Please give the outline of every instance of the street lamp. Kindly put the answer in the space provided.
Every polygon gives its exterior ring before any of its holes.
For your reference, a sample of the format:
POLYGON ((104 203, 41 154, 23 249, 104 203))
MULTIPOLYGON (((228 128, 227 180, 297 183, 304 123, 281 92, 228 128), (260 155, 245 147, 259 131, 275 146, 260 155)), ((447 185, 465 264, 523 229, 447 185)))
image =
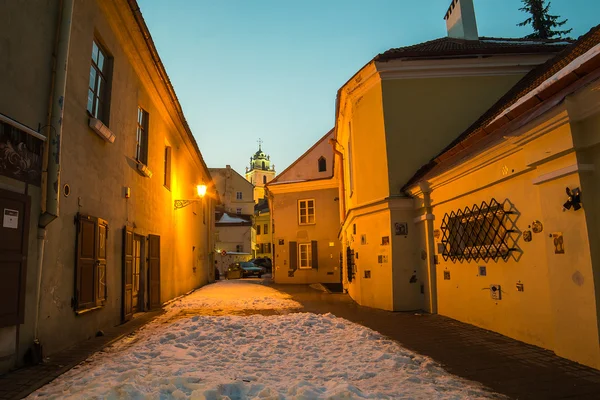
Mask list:
POLYGON ((207 186, 203 184, 199 185, 197 185, 196 189, 197 193, 200 198, 196 199, 184 200, 175 200, 174 203, 174 208, 175 210, 186 207, 187 206, 191 204, 196 202, 200 202, 205 195, 206 195, 207 190, 207 186))

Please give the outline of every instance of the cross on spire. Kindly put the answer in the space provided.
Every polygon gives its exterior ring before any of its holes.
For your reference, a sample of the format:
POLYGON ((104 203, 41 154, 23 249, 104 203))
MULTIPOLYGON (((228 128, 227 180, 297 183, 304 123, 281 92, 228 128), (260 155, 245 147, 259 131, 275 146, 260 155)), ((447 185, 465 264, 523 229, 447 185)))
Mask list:
POLYGON ((261 144, 263 143, 262 139, 259 138, 257 142, 258 142, 259 146, 259 151, 261 151, 261 144))

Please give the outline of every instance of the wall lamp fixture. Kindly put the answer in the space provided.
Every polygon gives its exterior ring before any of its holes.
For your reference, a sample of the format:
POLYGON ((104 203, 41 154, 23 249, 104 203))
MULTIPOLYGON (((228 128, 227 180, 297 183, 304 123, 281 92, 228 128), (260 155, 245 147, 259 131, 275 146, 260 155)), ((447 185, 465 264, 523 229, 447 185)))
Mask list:
POLYGON ((199 198, 187 200, 175 200, 174 203, 174 208, 175 210, 183 208, 193 203, 195 203, 201 201, 202 199, 206 194, 207 190, 207 186, 203 184, 199 185, 198 184, 196 188, 199 198))

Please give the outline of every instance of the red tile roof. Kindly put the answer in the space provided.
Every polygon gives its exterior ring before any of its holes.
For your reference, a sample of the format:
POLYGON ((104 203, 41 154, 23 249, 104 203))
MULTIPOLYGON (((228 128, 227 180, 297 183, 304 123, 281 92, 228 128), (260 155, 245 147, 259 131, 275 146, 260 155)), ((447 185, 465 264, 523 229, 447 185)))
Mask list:
POLYGON ((487 55, 504 54, 530 54, 537 53, 556 52, 573 42, 572 40, 560 39, 549 40, 533 39, 503 38, 482 37, 477 40, 469 40, 445 37, 409 46, 391 49, 375 57, 374 61, 384 62, 396 59, 409 58, 429 58, 433 57, 437 58, 451 56, 487 55))
POLYGON ((467 151, 476 143, 488 137, 509 122, 517 118, 587 75, 600 68, 600 57, 596 57, 590 60, 544 89, 528 100, 503 115, 506 110, 526 95, 593 47, 600 43, 600 24, 551 59, 535 68, 528 73, 476 121, 427 164, 421 167, 401 190, 405 190, 425 178, 443 170, 462 156, 466 156, 467 151))

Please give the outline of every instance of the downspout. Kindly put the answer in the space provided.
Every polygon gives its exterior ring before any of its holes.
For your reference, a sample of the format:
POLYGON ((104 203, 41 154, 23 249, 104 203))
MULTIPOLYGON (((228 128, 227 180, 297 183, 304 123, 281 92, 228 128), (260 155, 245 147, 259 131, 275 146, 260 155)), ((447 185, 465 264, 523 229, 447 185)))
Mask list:
POLYGON ((41 301, 41 288, 44 253, 47 226, 59 216, 61 143, 62 139, 64 101, 66 89, 68 56, 69 51, 74 0, 63 0, 58 4, 61 9, 59 13, 54 47, 48 115, 46 128, 47 144, 45 149, 47 164, 47 170, 45 174, 45 202, 42 202, 42 213, 39 219, 37 239, 38 243, 36 307, 34 325, 34 349, 37 356, 41 357, 41 348, 39 340, 39 316, 41 301))
POLYGON ((334 152, 340 156, 341 163, 340 170, 340 175, 341 187, 340 191, 341 211, 341 220, 344 221, 346 217, 345 196, 345 191, 344 168, 344 164, 343 162, 344 158, 343 153, 338 150, 336 146, 340 143, 335 139, 329 139, 329 144, 331 144, 334 152))
POLYGON ((432 213, 431 198, 431 189, 426 182, 421 182, 419 186, 423 194, 424 219, 423 222, 425 225, 425 242, 428 256, 427 261, 427 286, 426 297, 428 302, 426 310, 432 314, 437 314, 437 267, 435 257, 434 224, 434 214, 432 213))

